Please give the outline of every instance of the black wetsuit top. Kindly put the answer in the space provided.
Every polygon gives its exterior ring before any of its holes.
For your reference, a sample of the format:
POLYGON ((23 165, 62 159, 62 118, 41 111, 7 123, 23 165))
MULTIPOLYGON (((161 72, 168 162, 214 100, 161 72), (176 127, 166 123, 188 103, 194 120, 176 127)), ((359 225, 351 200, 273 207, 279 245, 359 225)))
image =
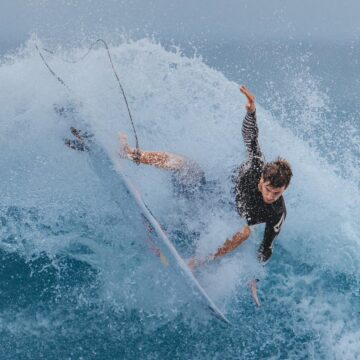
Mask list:
POLYGON ((266 223, 265 231, 262 246, 266 247, 270 247, 274 239, 279 233, 286 216, 286 209, 284 200, 282 196, 275 202, 271 204, 266 204, 263 200, 261 192, 257 189, 265 162, 264 158, 258 143, 258 130, 255 112, 251 113, 247 112, 243 122, 242 131, 243 138, 248 152, 248 159, 239 169, 234 176, 236 204, 237 210, 240 216, 246 219, 248 226, 262 223, 266 223))

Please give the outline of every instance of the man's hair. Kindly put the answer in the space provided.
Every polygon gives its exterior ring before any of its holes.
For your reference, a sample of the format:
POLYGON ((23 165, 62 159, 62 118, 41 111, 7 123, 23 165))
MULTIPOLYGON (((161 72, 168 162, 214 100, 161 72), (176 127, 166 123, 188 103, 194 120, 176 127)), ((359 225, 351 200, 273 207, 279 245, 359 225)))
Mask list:
POLYGON ((266 163, 263 169, 262 175, 264 182, 270 182, 270 185, 275 188, 279 188, 284 186, 288 187, 292 176, 292 172, 290 164, 284 159, 278 157, 274 162, 266 163))

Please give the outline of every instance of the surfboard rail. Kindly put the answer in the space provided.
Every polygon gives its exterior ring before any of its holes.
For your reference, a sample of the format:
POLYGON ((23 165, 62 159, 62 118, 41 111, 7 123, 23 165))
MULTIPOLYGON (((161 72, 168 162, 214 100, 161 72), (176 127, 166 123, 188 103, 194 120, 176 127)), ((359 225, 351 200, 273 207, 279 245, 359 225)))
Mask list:
MULTIPOLYGON (((205 302, 212 315, 226 324, 231 324, 231 323, 216 305, 200 284, 186 263, 180 255, 155 217, 143 199, 140 192, 125 173, 124 173, 120 164, 115 164, 114 168, 121 177, 127 189, 141 210, 143 216, 150 224, 152 228, 164 243, 174 257, 189 282, 191 283, 192 287, 196 289, 205 302)), ((169 264, 169 261, 166 256, 160 253, 159 255, 161 262, 169 264)))
MULTIPOLYGON (((107 164, 104 166, 109 166, 117 179, 123 184, 128 194, 134 201, 138 209, 143 221, 144 229, 146 233, 144 240, 147 244, 149 249, 157 256, 164 267, 169 268, 174 267, 179 269, 185 279, 187 284, 202 301, 204 308, 212 315, 226 324, 230 324, 230 322, 212 300, 200 284, 188 266, 180 255, 164 230, 148 206, 143 199, 141 194, 124 170, 124 166, 121 166, 123 160, 117 157, 117 161, 113 161, 109 155, 98 143, 93 135, 90 135, 86 132, 82 132, 72 127, 71 132, 78 139, 72 142, 68 140, 65 144, 71 148, 89 154, 89 157, 95 171, 103 175, 102 164, 107 164)), ((109 173, 108 176, 102 176, 104 182, 108 182, 109 178, 109 173)))

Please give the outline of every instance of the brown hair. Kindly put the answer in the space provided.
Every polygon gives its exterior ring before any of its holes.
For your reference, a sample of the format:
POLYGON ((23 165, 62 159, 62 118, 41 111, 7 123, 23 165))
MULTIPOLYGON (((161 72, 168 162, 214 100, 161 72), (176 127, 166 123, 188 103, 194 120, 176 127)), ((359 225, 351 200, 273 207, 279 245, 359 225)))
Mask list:
POLYGON ((262 174, 262 176, 265 182, 270 182, 270 185, 275 188, 279 188, 284 186, 288 188, 292 175, 293 175, 290 164, 284 159, 278 157, 275 161, 265 164, 262 174))

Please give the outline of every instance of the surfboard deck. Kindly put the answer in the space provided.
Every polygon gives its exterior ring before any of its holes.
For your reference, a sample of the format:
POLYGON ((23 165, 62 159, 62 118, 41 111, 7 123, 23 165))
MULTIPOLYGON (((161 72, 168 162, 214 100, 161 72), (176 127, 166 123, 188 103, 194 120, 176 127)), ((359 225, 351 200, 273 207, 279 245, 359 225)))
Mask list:
POLYGON ((143 220, 143 225, 146 230, 146 236, 143 240, 147 245, 151 253, 158 257, 163 267, 164 271, 174 271, 181 274, 189 288, 208 313, 215 317, 223 323, 230 324, 230 322, 212 300, 198 281, 188 266, 182 258, 154 215, 143 199, 140 192, 130 178, 125 172, 124 167, 120 165, 124 161, 119 157, 118 161, 114 163, 106 152, 96 141, 95 137, 87 135, 82 137, 81 134, 87 134, 79 131, 71 127, 71 131, 77 140, 66 140, 66 145, 75 150, 79 150, 88 154, 94 168, 100 172, 103 170, 99 168, 99 164, 106 163, 117 175, 136 205, 143 220))

